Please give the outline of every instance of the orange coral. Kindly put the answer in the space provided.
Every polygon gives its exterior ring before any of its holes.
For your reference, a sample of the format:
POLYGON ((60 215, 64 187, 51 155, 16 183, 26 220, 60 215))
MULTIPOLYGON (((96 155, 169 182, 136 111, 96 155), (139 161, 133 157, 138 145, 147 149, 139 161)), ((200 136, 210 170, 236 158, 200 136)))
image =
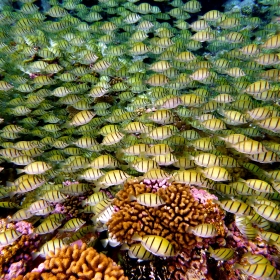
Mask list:
POLYGON ((19 276, 13 280, 67 280, 90 279, 121 280, 128 280, 128 278, 124 276, 124 271, 111 259, 101 253, 99 254, 94 248, 86 248, 86 244, 84 242, 81 248, 76 244, 73 246, 68 246, 61 249, 55 254, 50 252, 44 263, 44 270, 42 273, 36 272, 29 273, 24 276, 19 276))
POLYGON ((156 193, 163 198, 166 204, 158 207, 149 207, 141 205, 135 201, 130 201, 130 195, 136 196, 140 194, 152 192, 152 188, 148 187, 143 183, 126 183, 121 191, 117 193, 117 198, 112 203, 120 209, 118 212, 114 213, 108 223, 108 229, 111 235, 121 242, 132 243, 132 237, 134 233, 144 236, 148 234, 162 236, 169 240, 173 245, 177 251, 190 250, 196 246, 197 242, 201 242, 202 239, 188 232, 188 228, 191 226, 193 227, 206 221, 211 220, 217 215, 214 208, 210 203, 207 207, 195 199, 190 191, 189 186, 176 183, 172 183, 169 187, 159 189, 156 193))

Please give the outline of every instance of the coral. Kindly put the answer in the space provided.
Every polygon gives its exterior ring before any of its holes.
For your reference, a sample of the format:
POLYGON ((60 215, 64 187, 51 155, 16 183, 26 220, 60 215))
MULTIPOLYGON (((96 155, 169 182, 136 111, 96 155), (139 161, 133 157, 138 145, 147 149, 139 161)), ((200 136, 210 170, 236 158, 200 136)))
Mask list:
MULTIPOLYGON (((57 203, 51 203, 55 208, 55 210, 51 213, 61 213, 66 215, 68 219, 78 217, 84 220, 89 220, 89 215, 86 214, 81 212, 82 208, 83 209, 82 205, 82 201, 92 194, 93 194, 93 190, 91 190, 79 196, 75 196, 69 195, 63 202, 57 203)), ((66 186, 70 185, 69 183, 65 183, 66 186)))
POLYGON ((94 248, 87 248, 84 242, 80 248, 77 244, 71 246, 67 246, 61 249, 55 254, 50 252, 44 263, 44 268, 42 272, 37 272, 39 271, 29 273, 24 276, 19 276, 13 280, 37 280, 41 279, 46 280, 46 279, 53 280, 65 280, 86 279, 127 280, 128 278, 124 276, 124 271, 111 259, 101 253, 99 254, 94 248))
POLYGON ((193 250, 189 253, 183 252, 179 254, 176 258, 168 258, 164 259, 156 257, 154 260, 147 262, 140 262, 140 263, 133 259, 130 259, 126 253, 123 257, 123 262, 122 266, 130 280, 135 280, 139 279, 146 280, 153 279, 162 280, 166 279, 179 280, 203 280, 224 279, 228 278, 213 278, 210 274, 210 272, 207 266, 209 261, 208 260, 205 252, 202 248, 198 250, 193 250))
POLYGON ((131 280, 139 280, 137 279, 146 280, 152 280, 150 279, 162 280, 171 279, 170 277, 170 273, 168 270, 168 259, 157 258, 153 261, 137 262, 137 260, 133 259, 130 258, 127 253, 125 253, 122 258, 122 266, 125 271, 125 273, 128 277, 131 280))
POLYGON ((217 228, 218 232, 222 235, 224 234, 223 214, 219 209, 216 204, 208 200, 205 205, 196 200, 190 191, 190 187, 185 185, 174 183, 165 188, 157 186, 157 188, 142 183, 125 183, 123 190, 117 193, 116 198, 113 203, 118 211, 114 213, 108 223, 108 229, 111 236, 115 238, 120 242, 133 243, 132 237, 135 232, 141 236, 150 234, 164 237, 172 243, 177 252, 193 249, 197 244, 202 242, 202 238, 195 236, 188 232, 189 227, 193 227, 204 222, 213 223, 217 228), (149 207, 141 205, 135 201, 130 201, 130 195, 137 196, 138 194, 153 192, 162 197, 166 204, 158 207, 149 207))
POLYGON ((15 242, 7 246, 0 248, 0 278, 2 279, 9 280, 13 277, 26 272, 31 265, 32 259, 31 253, 38 247, 39 243, 39 237, 31 235, 33 228, 31 224, 24 221, 22 221, 15 224, 11 223, 7 224, 7 228, 13 228, 22 233, 23 235, 15 242))
POLYGON ((199 250, 197 251, 192 251, 191 254, 184 253, 184 252, 177 256, 176 260, 171 260, 169 264, 168 265, 168 269, 170 273, 170 279, 183 280, 190 280, 195 279, 206 280, 213 280, 213 278, 208 274, 207 259, 206 254, 203 250, 199 250))
POLYGON ((199 201, 200 203, 205 204, 210 200, 218 200, 218 198, 214 195, 213 195, 202 189, 198 189, 193 187, 189 190, 191 190, 191 192, 195 199, 199 201))

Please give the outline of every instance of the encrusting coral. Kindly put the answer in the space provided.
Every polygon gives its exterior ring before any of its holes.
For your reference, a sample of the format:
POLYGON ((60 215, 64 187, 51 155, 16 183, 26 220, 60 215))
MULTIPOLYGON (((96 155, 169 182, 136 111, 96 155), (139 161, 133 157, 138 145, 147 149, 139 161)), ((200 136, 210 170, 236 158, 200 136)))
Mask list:
POLYGON ((177 252, 188 250, 192 250, 197 244, 202 242, 202 238, 194 235, 188 231, 190 227, 194 227, 200 224, 213 222, 220 236, 224 234, 223 214, 219 211, 217 205, 210 200, 204 204, 194 197, 189 186, 177 183, 173 183, 165 188, 160 188, 156 189, 145 184, 137 182, 138 183, 125 183, 123 190, 117 193, 116 198, 113 203, 118 211, 114 213, 108 223, 109 234, 123 244, 125 242, 129 244, 133 243, 132 237, 135 232, 141 236, 148 235, 153 235, 162 236, 172 243, 177 252), (142 205, 135 201, 130 200, 131 195, 136 197, 137 195, 151 192, 156 193, 165 201, 164 205, 157 207, 149 207, 142 205))
POLYGON ((88 279, 121 280, 128 280, 128 278, 124 276, 124 271, 114 261, 103 254, 98 252, 91 247, 89 249, 84 242, 80 247, 76 244, 64 247, 55 254, 51 252, 49 254, 46 258, 43 271, 29 273, 24 276, 19 276, 13 280, 69 280, 88 279))

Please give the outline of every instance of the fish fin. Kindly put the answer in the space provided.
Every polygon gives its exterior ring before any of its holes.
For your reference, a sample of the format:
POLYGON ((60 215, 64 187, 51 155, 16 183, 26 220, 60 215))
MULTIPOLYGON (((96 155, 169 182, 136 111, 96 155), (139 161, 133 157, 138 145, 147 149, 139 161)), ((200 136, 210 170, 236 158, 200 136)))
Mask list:
POLYGON ((35 253, 31 253, 32 259, 33 260, 34 260, 41 254, 38 252, 33 252, 35 253))
POLYGON ((104 248, 106 248, 108 244, 108 239, 109 238, 100 240, 101 243, 104 248))
POLYGON ((129 250, 129 248, 128 244, 124 243, 124 245, 123 243, 120 249, 121 250, 129 250))
POLYGON ((221 116, 224 116, 224 112, 225 114, 224 109, 225 108, 221 108, 221 107, 216 110, 221 116))
POLYGON ((135 233, 134 233, 131 239, 135 241, 141 241, 142 239, 142 238, 139 234, 135 233))
POLYGON ((171 177, 166 180, 166 183, 170 184, 175 181, 174 180, 173 176, 172 175, 171 177))
POLYGON ((104 183, 101 181, 96 180, 95 182, 94 180, 95 187, 96 185, 96 190, 99 191, 101 190, 99 189, 105 189, 109 187, 104 183))
POLYGON ((238 269, 242 271, 243 271, 243 266, 237 263, 236 262, 233 266, 234 269, 238 269))
POLYGON ((218 200, 213 199, 212 201, 216 204, 218 204, 220 207, 220 201, 218 200))
POLYGON ((247 181, 241 178, 237 178, 239 179, 236 181, 245 183, 247 181))
POLYGON ((6 181, 6 187, 11 187, 15 185, 14 182, 6 181))
POLYGON ((142 151, 141 153, 140 151, 139 158, 148 159, 148 157, 146 153, 147 152, 142 151))
POLYGON ((130 194, 129 197, 129 201, 133 201, 137 200, 136 197, 130 194))
POLYGON ((189 226, 186 231, 186 233, 193 233, 193 227, 189 226))
POLYGON ((71 242, 70 241, 70 237, 66 237, 62 239, 63 243, 66 244, 70 244, 71 242))
POLYGON ((24 169, 16 169, 17 174, 21 174, 25 172, 24 169))
POLYGON ((136 258, 131 251, 128 251, 128 254, 130 258, 134 258, 135 259, 136 258))
POLYGON ((196 167, 196 169, 195 170, 199 173, 204 174, 204 170, 200 167, 196 167))
POLYGON ((190 154, 186 154, 186 156, 185 157, 189 160, 194 160, 194 156, 190 154))
POLYGON ((95 215, 95 216, 91 218, 91 221, 95 224, 97 224, 98 220, 97 222, 98 215, 95 215))
POLYGON ((15 191, 14 191, 9 193, 9 197, 11 198, 18 193, 15 191))
POLYGON ((121 170, 125 171, 129 169, 130 167, 130 165, 128 164, 126 165, 120 165, 121 170))

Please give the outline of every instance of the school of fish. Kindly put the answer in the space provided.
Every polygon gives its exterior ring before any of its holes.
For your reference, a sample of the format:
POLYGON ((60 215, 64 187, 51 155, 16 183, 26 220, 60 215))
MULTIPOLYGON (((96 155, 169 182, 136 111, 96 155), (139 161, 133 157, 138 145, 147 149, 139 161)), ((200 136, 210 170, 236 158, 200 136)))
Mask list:
MULTIPOLYGON (((41 235, 56 231, 75 233, 67 240, 53 239, 44 244, 34 257, 46 255, 49 250, 54 250, 74 241, 94 228, 97 222, 103 231, 113 212, 112 199, 105 194, 104 188, 115 194, 127 179, 137 177, 153 180, 168 180, 204 188, 218 196, 220 207, 235 216, 236 224, 244 236, 251 240, 259 236, 280 250, 280 106, 280 23, 279 0, 260 0, 257 4, 265 9, 262 16, 246 16, 236 7, 226 12, 211 10, 201 14, 202 4, 198 0, 165 2, 157 0, 151 4, 134 0, 99 0, 98 5, 86 6, 79 0, 49 0, 47 10, 43 10, 34 0, 21 0, 16 4, 3 6, 0 16, 0 154, 1 170, 12 167, 18 174, 12 183, 2 177, 3 184, 0 189, 0 207, 16 209, 9 222, 25 220, 36 215, 43 218, 34 233, 41 235), (78 196, 90 190, 95 192, 83 201, 84 213, 94 213, 93 225, 86 225, 82 219, 74 218, 64 223, 62 214, 51 214, 53 207, 49 203, 60 202, 71 196, 78 196), (9 200, 19 196, 33 198, 32 203, 19 205, 9 200), (67 180, 80 182, 67 186, 61 184, 67 180)), ((123 249, 128 250, 131 257, 146 260, 152 259, 154 255, 165 257, 174 255, 174 249, 164 237, 149 235, 142 238, 136 235, 134 239, 141 242, 130 246, 123 244, 123 249)), ((277 270, 266 260, 247 255, 247 264, 236 264, 234 268, 257 279, 277 279, 277 270)), ((151 194, 144 194, 130 199, 150 207, 157 207, 165 203, 162 198, 151 194)), ((190 229, 193 234, 206 238, 216 236, 216 230, 212 225, 204 224, 190 229)), ((5 246, 17 240, 22 235, 12 228, 0 233, 0 245, 5 246)), ((215 250, 210 247, 209 252, 214 259, 226 261, 234 255, 234 249, 224 248, 215 250)), ((110 246, 119 245, 115 240, 108 238, 110 246)))

